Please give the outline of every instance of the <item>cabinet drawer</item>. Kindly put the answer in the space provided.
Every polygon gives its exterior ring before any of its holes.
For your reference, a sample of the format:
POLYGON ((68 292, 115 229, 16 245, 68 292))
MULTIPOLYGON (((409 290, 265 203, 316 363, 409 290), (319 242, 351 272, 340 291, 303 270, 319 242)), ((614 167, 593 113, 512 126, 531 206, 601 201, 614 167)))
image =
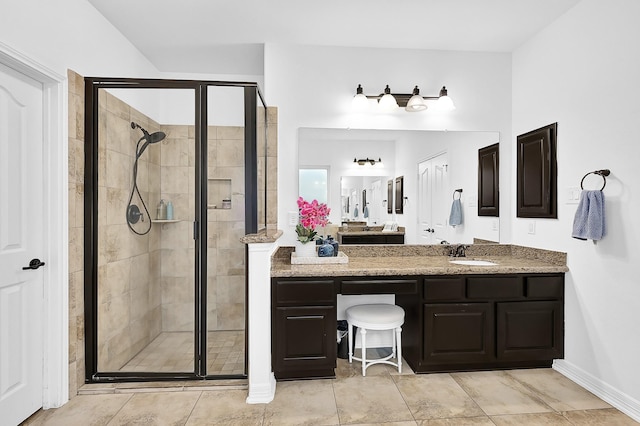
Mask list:
POLYGON ((335 285, 334 280, 279 280, 275 282, 274 291, 275 304, 300 304, 304 305, 315 304, 335 304, 335 285))
POLYGON ((563 297, 564 290, 563 281, 564 283, 563 276, 531 276, 526 278, 526 295, 530 298, 550 298, 559 299, 563 297))
POLYGON ((522 281, 516 277, 502 277, 488 276, 486 277, 469 277, 467 280, 467 297, 470 299, 517 299, 523 297, 523 290, 522 281))
POLYGON ((417 294, 418 284, 417 279, 390 279, 372 280, 343 280, 341 286, 341 294, 345 295, 364 294, 417 294))
POLYGON ((465 287, 465 281, 464 277, 456 277, 454 278, 425 278, 424 283, 424 299, 427 301, 435 301, 458 300, 464 299, 465 295, 464 291, 465 287))

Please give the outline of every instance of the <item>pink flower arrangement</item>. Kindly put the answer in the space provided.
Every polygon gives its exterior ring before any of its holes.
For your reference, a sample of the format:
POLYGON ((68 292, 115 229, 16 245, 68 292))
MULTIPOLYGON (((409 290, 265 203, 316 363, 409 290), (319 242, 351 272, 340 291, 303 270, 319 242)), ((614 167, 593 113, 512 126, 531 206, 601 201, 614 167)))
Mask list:
POLYGON ((315 230, 318 226, 325 226, 329 223, 328 218, 330 211, 326 204, 314 200, 310 203, 299 197, 297 201, 299 212, 299 222, 296 227, 296 232, 298 236, 298 240, 304 244, 314 240, 317 234, 315 230))

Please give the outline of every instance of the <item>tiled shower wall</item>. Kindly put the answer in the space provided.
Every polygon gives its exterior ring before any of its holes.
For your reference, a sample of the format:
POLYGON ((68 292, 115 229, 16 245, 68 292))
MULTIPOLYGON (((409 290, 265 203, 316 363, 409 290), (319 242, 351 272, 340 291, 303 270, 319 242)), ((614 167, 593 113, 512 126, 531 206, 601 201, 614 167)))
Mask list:
MULTIPOLYGON (((245 264, 244 245, 240 243, 240 238, 245 235, 244 206, 244 127, 222 126, 209 126, 208 131, 208 182, 214 187, 220 185, 224 188, 220 191, 209 191, 212 196, 218 194, 218 199, 209 200, 208 219, 207 257, 208 271, 207 284, 208 330, 244 330, 245 282, 245 264), (222 198, 231 198, 231 208, 222 208, 222 198)), ((162 143, 161 167, 162 181, 162 198, 174 204, 174 216, 180 222, 163 224, 161 237, 162 257, 162 317, 163 331, 194 331, 194 296, 193 288, 194 262, 193 217, 195 193, 194 181, 195 167, 194 142, 194 126, 161 126, 167 137, 162 143)))
MULTIPOLYGON (((126 208, 133 181, 133 167, 136 154, 136 143, 143 134, 139 129, 132 129, 130 123, 134 121, 151 133, 159 130, 159 125, 149 118, 112 95, 103 90, 99 93, 98 106, 99 115, 98 172, 98 369, 104 371, 117 371, 159 334, 162 328, 160 286, 160 230, 158 226, 151 226, 150 232, 144 235, 136 235, 127 227, 126 208)), ((155 204, 160 196, 160 145, 149 145, 138 161, 137 185, 152 217, 155 212, 155 204)), ((136 193, 132 201, 144 213, 144 221, 133 225, 138 232, 145 231, 149 225, 149 219, 136 193)))
POLYGON ((77 394, 78 387, 84 385, 85 371, 84 326, 84 284, 83 257, 84 243, 83 239, 84 225, 84 120, 84 82, 83 77, 70 70, 67 72, 68 82, 68 158, 69 246, 69 392, 70 399, 77 394))
MULTIPOLYGON (((83 269, 84 249, 84 96, 84 81, 82 76, 70 70, 68 74, 68 107, 69 215, 69 395, 74 398, 79 387, 84 384, 85 370, 84 327, 84 273, 83 269)), ((267 229, 276 229, 277 215, 277 107, 268 107, 267 179, 267 229)), ((216 299, 211 301, 209 307, 211 328, 235 328, 239 317, 234 312, 240 312, 239 303, 230 303, 230 321, 223 319, 225 308, 217 308, 222 300, 237 301, 237 285, 232 284, 225 289, 218 287, 218 279, 209 282, 209 294, 216 294, 216 299)), ((155 226, 148 238, 151 250, 132 256, 141 260, 149 256, 149 283, 160 280, 152 271, 160 271, 160 249, 170 243, 169 231, 164 241, 158 235, 160 228, 155 226)), ((208 247, 224 250, 218 256, 226 255, 225 250, 237 250, 231 246, 224 248, 225 241, 244 234, 225 225, 221 231, 214 226, 209 226, 208 247)), ((238 137, 239 130, 228 129, 230 133, 209 130, 209 138, 213 138, 218 150, 218 140, 231 141, 238 137)), ((216 268, 229 273, 227 280, 238 282, 238 265, 222 262, 219 267, 216 262, 216 268)), ((175 197, 168 192, 160 194, 152 190, 149 200, 149 209, 152 215, 159 197, 175 197)), ((157 148, 145 154, 152 175, 158 164, 157 148)), ((244 207, 244 202, 238 202, 243 189, 232 197, 232 210, 227 212, 214 212, 210 219, 216 214, 231 215, 235 206, 244 207)), ((107 272, 106 257, 115 256, 115 247, 111 244, 111 252, 104 250, 105 256, 98 260, 103 274, 107 272)), ((136 263, 134 270, 134 292, 145 279, 137 275, 144 269, 136 263)), ((144 128, 156 130, 157 123, 150 123, 146 117, 136 115, 136 119, 144 128)), ((145 302, 149 306, 157 306, 153 298, 163 293, 153 292, 145 302)), ((167 147, 171 138, 177 135, 165 126, 168 136, 161 149, 167 147)), ((101 191, 100 206, 107 206, 107 191, 101 191)), ((181 215, 179 196, 172 200, 176 204, 175 217, 181 215)), ((100 164, 106 165, 107 149, 99 153, 101 159, 100 164)), ((166 166, 172 154, 170 146, 164 159, 166 166)), ((99 237, 101 241, 107 242, 104 226, 99 237)), ((209 169, 209 177, 214 178, 221 172, 209 169)), ((234 222, 233 215, 217 219, 231 219, 223 222, 234 222)), ((151 317, 158 317, 157 309, 153 307, 151 317)), ((108 216, 118 221, 117 207, 115 213, 108 216)), ((114 230, 112 242, 117 241, 118 232, 114 230)), ((117 265, 113 265, 114 273, 122 272, 117 265)), ((105 221, 106 210, 100 212, 101 219, 105 221)), ((220 145, 223 151, 228 143, 223 141, 220 145)), ((112 197, 121 192, 114 188, 112 197)), ((129 134, 129 142, 135 137, 129 134)), ((128 262, 121 260, 120 266, 128 262)), ((101 133, 106 135, 104 126, 101 133)), ((131 168, 127 166, 130 177, 131 168)), ((211 150, 215 146, 210 142, 211 150)), ((194 211, 190 205, 189 212, 194 211)), ((133 317, 140 317, 134 313, 133 317)))

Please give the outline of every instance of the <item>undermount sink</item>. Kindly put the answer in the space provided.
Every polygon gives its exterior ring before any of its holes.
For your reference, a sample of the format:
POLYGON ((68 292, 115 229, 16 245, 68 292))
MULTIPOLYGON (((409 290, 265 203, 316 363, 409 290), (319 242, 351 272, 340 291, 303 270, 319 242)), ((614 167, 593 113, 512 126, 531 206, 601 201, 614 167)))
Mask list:
POLYGON ((469 259, 461 260, 457 259, 455 260, 449 260, 450 263, 459 264, 459 265, 478 266, 494 266, 498 264, 496 263, 485 260, 475 260, 469 259))

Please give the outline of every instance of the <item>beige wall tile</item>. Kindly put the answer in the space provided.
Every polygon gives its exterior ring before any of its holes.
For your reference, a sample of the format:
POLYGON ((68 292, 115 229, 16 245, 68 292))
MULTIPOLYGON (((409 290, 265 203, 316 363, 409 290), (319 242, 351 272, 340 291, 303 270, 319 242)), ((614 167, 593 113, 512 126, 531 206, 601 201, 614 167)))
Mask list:
POLYGON ((244 127, 234 126, 217 126, 217 139, 220 140, 225 139, 230 140, 228 139, 244 140, 244 127))

